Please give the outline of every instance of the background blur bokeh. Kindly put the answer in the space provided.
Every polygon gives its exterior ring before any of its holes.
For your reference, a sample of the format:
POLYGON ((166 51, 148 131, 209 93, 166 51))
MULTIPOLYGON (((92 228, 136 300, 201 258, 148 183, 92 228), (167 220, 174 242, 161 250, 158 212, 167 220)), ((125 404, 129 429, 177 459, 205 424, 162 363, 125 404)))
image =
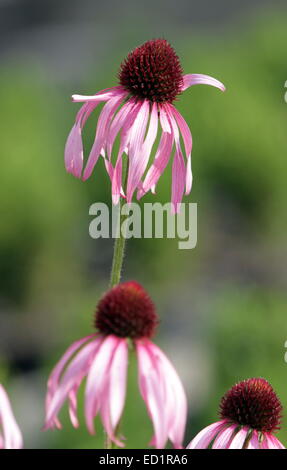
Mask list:
MULTIPOLYGON (((70 103, 69 96, 75 92, 90 94, 115 84, 119 63, 131 49, 148 39, 163 36, 171 42, 181 58, 185 72, 207 73, 223 81, 227 87, 225 95, 210 87, 193 87, 181 96, 177 105, 191 127, 194 139, 193 158, 194 187, 189 200, 198 203, 198 244, 195 250, 178 250, 177 240, 132 240, 129 244, 123 279, 134 278, 145 285, 156 303, 161 320, 156 341, 173 360, 184 382, 189 398, 189 417, 186 442, 203 427, 216 420, 219 399, 225 391, 237 381, 253 376, 263 376, 272 382, 287 410, 287 365, 284 361, 284 343, 287 338, 286 315, 286 282, 287 248, 286 241, 287 159, 285 81, 287 77, 287 10, 280 1, 232 1, 150 0, 143 2, 129 0, 104 2, 67 0, 40 2, 36 0, 0 0, 0 64, 1 168, 0 201, 1 213, 0 252, 0 380, 8 389, 18 421, 24 433, 25 446, 32 448, 101 448, 103 437, 99 425, 96 439, 87 433, 80 404, 81 429, 75 431, 68 420, 66 409, 61 413, 65 430, 40 432, 44 417, 44 397, 47 377, 52 367, 70 343, 91 331, 93 312, 98 298, 107 286, 112 254, 112 240, 92 240, 88 233, 90 204, 97 201, 110 203, 110 185, 101 161, 91 179, 84 184, 66 173, 63 164, 63 146, 79 105, 70 103)), ((145 448, 151 436, 151 427, 137 389, 135 363, 131 360, 129 394, 123 422, 128 447, 145 448)), ((158 200, 168 201, 171 176, 166 172, 158 188, 158 200)), ((287 445, 287 418, 278 436, 287 445)), ((92 143, 92 125, 85 135, 87 146, 92 143)))

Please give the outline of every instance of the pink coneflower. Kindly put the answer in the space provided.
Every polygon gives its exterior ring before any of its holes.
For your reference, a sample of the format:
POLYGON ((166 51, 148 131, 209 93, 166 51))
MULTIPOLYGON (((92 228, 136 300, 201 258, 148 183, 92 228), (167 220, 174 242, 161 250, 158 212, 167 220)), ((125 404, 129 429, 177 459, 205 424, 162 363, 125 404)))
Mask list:
POLYGON ((23 446, 22 434, 16 422, 11 406, 8 396, 3 386, 0 383, 0 449, 21 449, 23 446))
POLYGON ((174 210, 178 210, 184 193, 189 194, 192 184, 191 160, 192 138, 188 125, 173 104, 178 95, 191 86, 197 84, 207 84, 225 90, 224 84, 209 76, 200 74, 183 74, 179 59, 174 50, 164 38, 148 41, 130 53, 120 67, 119 76, 119 86, 103 90, 92 96, 72 95, 73 102, 85 102, 76 117, 76 121, 68 137, 65 150, 65 162, 67 171, 84 180, 90 177, 100 155, 102 155, 112 184, 112 196, 114 204, 118 203, 120 196, 126 196, 127 202, 131 201, 134 193, 137 189, 137 198, 141 197, 150 190, 154 191, 156 184, 167 165, 174 147, 172 171, 172 193, 171 200, 174 210), (83 173, 83 147, 81 133, 86 121, 94 109, 100 102, 105 102, 98 121, 95 139, 83 173), (128 155, 129 168, 126 188, 122 188, 122 162, 124 152, 128 155), (112 159, 112 151, 118 133, 120 137, 120 144, 114 163, 112 159), (160 127, 160 139, 154 154, 153 162, 149 167, 149 162, 158 132, 160 127), (185 154, 182 150, 180 135, 183 139, 185 154))
POLYGON ((89 433, 94 434, 94 418, 99 413, 108 436, 117 446, 124 446, 115 433, 122 414, 125 402, 129 344, 135 348, 138 361, 138 369, 139 389, 153 424, 154 432, 152 443, 156 448, 163 448, 169 438, 176 448, 181 447, 186 423, 187 403, 182 384, 174 368, 165 355, 150 339, 158 322, 153 303, 143 288, 137 282, 127 282, 118 285, 107 292, 100 301, 97 307, 95 319, 95 326, 98 332, 77 341, 69 347, 50 375, 46 403, 46 415, 45 428, 61 428, 58 413, 67 398, 71 421, 74 427, 78 427, 77 410, 77 391, 83 379, 87 377, 85 392, 85 419, 89 433))
POLYGON ((284 447, 278 439, 273 434, 280 426, 282 407, 278 398, 270 384, 264 378, 252 378, 243 381, 232 387, 224 396, 221 401, 220 408, 220 414, 221 420, 203 429, 190 443, 187 448, 192 449, 201 449, 210 447, 214 449, 283 449, 284 447))

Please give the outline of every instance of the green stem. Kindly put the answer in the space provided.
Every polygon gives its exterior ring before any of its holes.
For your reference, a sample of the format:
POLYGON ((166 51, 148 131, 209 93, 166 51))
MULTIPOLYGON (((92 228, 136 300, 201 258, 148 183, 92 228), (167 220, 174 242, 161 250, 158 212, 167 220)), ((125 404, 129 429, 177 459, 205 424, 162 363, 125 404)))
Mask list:
POLYGON ((125 237, 122 233, 122 225, 123 217, 121 213, 123 203, 123 199, 121 196, 118 207, 119 211, 117 225, 117 230, 118 238, 116 238, 114 246, 114 250, 112 266, 110 280, 110 289, 116 285, 120 282, 123 262, 124 258, 125 246, 126 241, 125 237))
MULTIPOLYGON (((116 234, 117 238, 115 239, 112 266, 110 278, 110 283, 109 285, 111 289, 120 282, 121 276, 124 257, 126 240, 125 235, 122 231, 122 223, 125 217, 122 214, 122 207, 124 203, 124 198, 120 197, 118 208, 118 218, 117 223, 116 234)), ((105 449, 113 449, 118 447, 111 441, 106 434, 105 443, 105 449)), ((124 179, 124 183, 123 187, 126 188, 126 185, 128 173, 128 163, 125 164, 123 169, 124 179)), ((116 435, 119 428, 120 422, 115 433, 116 435)))

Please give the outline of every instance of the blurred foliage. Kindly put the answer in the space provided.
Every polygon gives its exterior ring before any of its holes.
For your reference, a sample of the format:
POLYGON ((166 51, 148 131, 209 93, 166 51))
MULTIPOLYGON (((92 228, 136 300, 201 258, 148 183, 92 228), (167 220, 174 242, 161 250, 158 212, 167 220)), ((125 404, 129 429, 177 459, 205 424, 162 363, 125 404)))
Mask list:
MULTIPOLYGON (((193 156, 194 187, 189 200, 198 203, 198 247, 193 251, 178 250, 177 240, 137 239, 129 242, 125 278, 135 278, 146 285, 157 305, 162 321, 162 332, 168 337, 179 311, 186 312, 184 331, 175 332, 179 350, 183 341, 191 345, 193 340, 207 345, 211 375, 202 400, 194 406, 192 393, 187 440, 203 427, 216 419, 219 399, 236 381, 253 376, 264 376, 272 383, 287 408, 286 387, 287 366, 284 362, 284 342, 287 337, 286 320, 286 170, 286 104, 284 100, 284 84, 287 77, 286 60, 286 14, 274 14, 253 20, 244 28, 217 37, 182 34, 176 45, 186 73, 206 73, 223 81, 227 87, 225 95, 210 87, 192 87, 179 98, 177 106, 191 127, 194 141, 193 156), (170 298, 177 311, 168 312, 170 298), (186 302, 181 306, 182 291, 186 302)), ((102 163, 98 163, 95 173, 85 185, 66 174, 63 164, 63 145, 78 106, 68 102, 68 95, 77 91, 88 94, 115 84, 115 67, 127 47, 120 44, 96 83, 82 83, 78 91, 71 82, 56 86, 45 79, 33 63, 25 66, 18 64, 2 66, 0 75, 1 163, 0 206, 1 212, 0 251, 1 338, 0 353, 0 380, 21 388, 21 378, 38 387, 39 400, 43 400, 46 376, 70 342, 90 332, 93 312, 98 297, 107 285, 112 253, 112 240, 91 240, 88 235, 89 207, 95 200, 110 203, 110 185, 102 163)), ((103 438, 98 422, 98 437, 89 436, 84 426, 81 390, 79 402, 81 429, 73 430, 67 418, 67 410, 63 411, 64 430, 39 434, 37 429, 31 430, 23 418, 23 429, 27 446, 58 447, 101 447, 103 438)), ((129 384, 129 393, 123 425, 128 447, 145 447, 151 438, 152 430, 138 391, 135 359, 132 358, 129 384)), ((170 167, 158 185, 156 200, 165 202, 170 198, 170 167)), ((85 132, 85 146, 91 145, 96 116, 85 132)), ((287 434, 285 426, 279 435, 287 445, 287 434)), ((186 387, 192 391, 192 369, 186 387)), ((155 201, 154 195, 146 195, 144 202, 155 201)), ((40 428, 44 415, 38 418, 40 428)))

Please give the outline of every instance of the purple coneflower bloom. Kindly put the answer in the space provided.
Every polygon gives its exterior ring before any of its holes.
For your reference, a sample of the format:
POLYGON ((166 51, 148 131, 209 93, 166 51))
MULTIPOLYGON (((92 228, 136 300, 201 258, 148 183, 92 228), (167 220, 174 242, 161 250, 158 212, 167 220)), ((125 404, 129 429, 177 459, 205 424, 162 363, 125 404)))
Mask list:
POLYGON ((174 154, 172 168, 172 191, 171 200, 174 210, 178 211, 184 192, 189 195, 192 184, 191 159, 192 138, 188 125, 173 103, 177 96, 189 87, 196 84, 207 84, 225 90, 224 84, 209 76, 200 74, 184 74, 178 57, 167 41, 163 39, 150 40, 132 51, 121 65, 119 73, 119 86, 103 90, 92 96, 72 95, 73 102, 85 102, 76 117, 76 121, 68 137, 65 150, 65 163, 67 171, 84 180, 90 177, 100 155, 102 155, 112 184, 112 196, 114 204, 118 203, 120 196, 126 196, 127 202, 131 202, 134 192, 137 191, 137 198, 141 197, 150 190, 154 192, 155 186, 168 163, 174 147, 174 154), (96 106, 103 102, 105 103, 98 120, 95 139, 83 172, 83 147, 81 134, 86 121, 96 106), (124 153, 128 155, 128 175, 126 188, 122 188, 122 162, 124 153), (112 161, 112 151, 118 133, 120 137, 120 143, 115 162, 112 161), (159 142, 154 150, 154 157, 150 166, 151 155, 158 133, 158 127, 160 135, 159 142), (183 153, 180 139, 182 137, 184 148, 183 153))
POLYGON ((284 445, 272 434, 279 429, 282 411, 282 407, 278 398, 270 384, 264 378, 252 378, 243 381, 232 387, 224 396, 221 401, 220 408, 220 414, 221 420, 208 426, 198 433, 196 437, 191 441, 187 448, 192 449, 202 449, 210 447, 214 449, 284 449, 284 445))
POLYGON ((87 378, 85 393, 85 419, 89 433, 94 434, 94 418, 99 412, 104 427, 110 439, 119 446, 124 446, 116 435, 116 430, 122 414, 125 403, 129 347, 129 343, 133 345, 137 354, 139 389, 153 424, 154 432, 152 443, 156 448, 163 448, 169 439, 177 449, 182 446, 187 414, 187 401, 182 384, 173 366, 164 354, 150 339, 153 334, 158 321, 154 305, 145 290, 136 282, 127 282, 118 285, 107 292, 100 301, 96 309, 95 324, 98 332, 73 343, 67 350, 50 375, 46 403, 46 415, 45 428, 61 428, 58 414, 64 402, 68 400, 71 421, 74 427, 78 427, 77 410, 77 391, 83 379, 87 378))
POLYGON ((21 432, 16 422, 11 406, 8 396, 3 386, 0 383, 0 449, 19 449, 23 447, 23 443, 22 436, 21 432))

